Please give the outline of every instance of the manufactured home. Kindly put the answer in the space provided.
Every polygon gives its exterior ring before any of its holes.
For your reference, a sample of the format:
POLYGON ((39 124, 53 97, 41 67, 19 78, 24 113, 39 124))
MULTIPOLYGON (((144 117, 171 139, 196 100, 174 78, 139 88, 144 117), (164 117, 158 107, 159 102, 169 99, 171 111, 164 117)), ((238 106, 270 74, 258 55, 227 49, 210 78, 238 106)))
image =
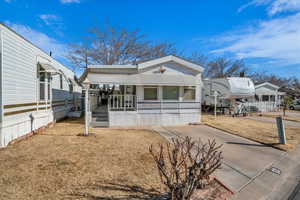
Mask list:
POLYGON ((255 94, 255 89, 253 81, 249 78, 243 77, 229 77, 227 78, 220 78, 204 79, 203 83, 204 83, 203 91, 202 102, 204 109, 209 109, 214 107, 215 101, 215 95, 217 100, 217 107, 222 108, 229 108, 233 105, 236 100, 242 100, 253 101, 255 94))
POLYGON ((280 87, 276 85, 272 84, 268 82, 266 82, 259 84, 255 85, 255 96, 257 101, 266 102, 272 102, 278 104, 276 105, 280 105, 285 94, 284 92, 279 92, 280 87))
POLYGON ((80 106, 81 90, 74 73, 69 69, 61 64, 46 53, 12 30, 3 24, 0 24, 0 107, 0 147, 4 147, 14 140, 21 137, 32 133, 40 128, 48 125, 55 121, 66 117, 69 111, 74 110, 80 106))
POLYGON ((276 85, 272 84, 268 82, 263 82, 265 83, 257 84, 255 86, 255 102, 250 105, 257 107, 258 110, 262 112, 268 112, 277 111, 280 107, 280 106, 283 102, 283 97, 284 99, 285 93, 283 92, 279 92, 280 87, 276 85))
POLYGON ((173 56, 164 57, 144 62, 134 65, 90 65, 80 79, 90 83, 88 99, 89 110, 91 121, 91 125, 95 127, 100 126, 112 127, 113 126, 134 126, 169 125, 179 125, 200 122, 201 112, 201 92, 202 84, 201 75, 203 71, 202 67, 189 61, 173 56))

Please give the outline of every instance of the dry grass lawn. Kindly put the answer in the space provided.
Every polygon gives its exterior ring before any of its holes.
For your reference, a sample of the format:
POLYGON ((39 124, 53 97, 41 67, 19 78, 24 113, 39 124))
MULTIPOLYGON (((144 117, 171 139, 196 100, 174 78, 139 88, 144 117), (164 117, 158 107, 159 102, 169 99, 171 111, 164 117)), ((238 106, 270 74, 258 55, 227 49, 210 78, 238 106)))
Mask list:
MULTIPOLYGON (((167 142, 164 138, 157 134, 150 131, 144 130, 90 129, 94 136, 84 137, 76 135, 83 133, 84 128, 81 120, 66 120, 66 121, 58 123, 53 127, 45 130, 40 134, 34 136, 13 144, 4 149, 0 149, 0 199, 11 200, 19 199, 26 200, 38 199, 45 200, 73 199, 98 200, 153 199, 159 197, 165 192, 159 178, 157 169, 148 151, 149 144, 154 144, 167 142)), ((196 193, 204 199, 226 199, 231 193, 218 183, 214 181, 211 186, 196 193)))
POLYGON ((92 129, 91 132, 95 133, 95 136, 85 137, 75 136, 84 130, 83 125, 75 121, 69 120, 64 122, 58 123, 52 128, 46 130, 39 134, 0 150, 0 199, 20 199, 24 200, 29 199, 133 199, 139 199, 148 197, 157 194, 157 191, 161 191, 162 186, 159 179, 156 168, 148 151, 148 146, 153 143, 157 143, 166 142, 166 140, 157 134, 144 130, 128 130, 92 129))
MULTIPOLYGON (((296 111, 290 112, 292 111, 289 111, 285 114, 287 115, 282 117, 284 118, 282 119, 290 121, 300 122, 300 117, 296 116, 298 115, 293 115, 293 113, 299 113, 300 116, 300 112, 296 111), (291 113, 288 113, 289 112, 291 113)), ((261 116, 268 117, 277 118, 275 117, 282 116, 282 112, 275 113, 271 112, 272 113, 262 113, 261 116)))
POLYGON ((241 117, 234 117, 236 118, 225 116, 218 116, 216 120, 213 116, 209 115, 203 115, 202 118, 203 122, 208 125, 234 134, 262 143, 267 144, 286 151, 293 149, 296 145, 300 143, 300 129, 296 128, 286 127, 287 145, 282 145, 278 143, 279 139, 278 138, 278 134, 276 124, 251 120, 249 119, 245 119, 241 117))

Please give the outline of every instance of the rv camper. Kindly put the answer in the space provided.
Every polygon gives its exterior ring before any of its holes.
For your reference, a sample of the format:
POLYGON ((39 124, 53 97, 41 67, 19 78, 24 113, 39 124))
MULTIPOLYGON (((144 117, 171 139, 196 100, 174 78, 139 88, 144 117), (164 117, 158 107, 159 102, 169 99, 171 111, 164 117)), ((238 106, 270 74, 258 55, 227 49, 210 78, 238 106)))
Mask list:
POLYGON ((242 77, 230 77, 226 78, 222 78, 204 79, 203 82, 204 83, 202 99, 203 110, 209 111, 213 109, 215 105, 215 99, 217 104, 217 108, 224 110, 229 110, 233 106, 234 106, 236 102, 242 102, 246 101, 253 100, 255 95, 255 89, 254 84, 250 78, 242 77))
POLYGON ((54 121, 66 117, 69 111, 73 110, 80 105, 81 91, 81 86, 77 83, 75 75, 72 71, 58 62, 46 53, 6 26, 2 24, 0 24, 0 87, 1 87, 0 94, 0 147, 4 147, 13 140, 32 133, 42 127, 49 125, 54 121))

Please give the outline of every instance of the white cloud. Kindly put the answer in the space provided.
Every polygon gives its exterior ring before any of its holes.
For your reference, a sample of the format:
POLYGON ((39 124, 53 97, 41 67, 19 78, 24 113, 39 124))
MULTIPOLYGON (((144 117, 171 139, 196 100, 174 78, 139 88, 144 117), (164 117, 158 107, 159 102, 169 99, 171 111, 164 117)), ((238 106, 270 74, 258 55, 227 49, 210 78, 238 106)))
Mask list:
POLYGON ((292 64, 300 64, 300 18, 300 13, 297 14, 281 18, 272 19, 267 21, 262 21, 257 24, 257 26, 252 26, 245 29, 246 30, 237 31, 218 37, 218 41, 225 47, 211 51, 214 53, 231 53, 241 58, 264 58, 273 60, 279 63, 292 64))
POLYGON ((50 14, 41 14, 43 15, 39 15, 39 18, 47 25, 52 25, 54 23, 58 22, 60 19, 58 16, 50 14))
POLYGON ((80 3, 80 0, 61 0, 59 1, 63 4, 65 4, 78 3, 80 3))
POLYGON ((288 11, 296 11, 300 10, 300 0, 277 0, 273 2, 269 8, 268 12, 270 16, 281 12, 288 11))
POLYGON ((242 6, 238 9, 238 12, 240 12, 247 8, 248 7, 253 6, 257 6, 268 5, 267 8, 268 15, 272 16, 279 13, 284 12, 299 11, 300 9, 300 0, 253 0, 242 6))
POLYGON ((25 38, 30 41, 38 47, 42 49, 47 52, 48 52, 52 51, 54 56, 55 57, 59 58, 63 58, 67 51, 67 46, 53 38, 50 37, 45 34, 33 29, 28 26, 23 25, 19 24, 15 24, 8 22, 5 23, 14 30, 25 38))
POLYGON ((265 5, 271 2, 273 0, 253 0, 241 6, 238 10, 238 12, 240 12, 247 8, 251 6, 258 6, 265 5))

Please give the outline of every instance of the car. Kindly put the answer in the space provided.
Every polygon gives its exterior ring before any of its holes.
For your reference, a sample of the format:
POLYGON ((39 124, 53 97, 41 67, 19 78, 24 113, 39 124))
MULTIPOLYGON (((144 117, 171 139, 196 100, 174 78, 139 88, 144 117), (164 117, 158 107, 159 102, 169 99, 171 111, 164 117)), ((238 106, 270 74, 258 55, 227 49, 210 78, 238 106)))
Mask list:
POLYGON ((291 106, 290 104, 290 108, 289 106, 290 110, 300 110, 300 100, 295 100, 293 104, 291 106))

